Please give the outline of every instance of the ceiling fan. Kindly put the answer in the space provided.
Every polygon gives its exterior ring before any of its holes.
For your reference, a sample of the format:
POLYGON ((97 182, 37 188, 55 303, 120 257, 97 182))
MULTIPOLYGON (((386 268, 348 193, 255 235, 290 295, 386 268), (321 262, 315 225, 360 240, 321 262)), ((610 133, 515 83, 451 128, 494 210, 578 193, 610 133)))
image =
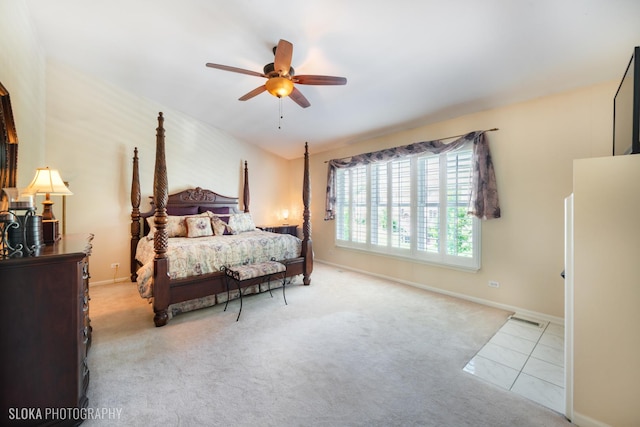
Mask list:
POLYGON ((278 44, 273 48, 274 56, 274 62, 264 66, 263 73, 253 71, 235 67, 211 63, 206 64, 207 67, 249 75, 268 78, 264 85, 258 87, 239 98, 240 101, 245 101, 254 97, 266 91, 279 98, 288 96, 301 107, 306 108, 310 106, 309 102, 301 92, 296 88, 294 84, 318 85, 345 85, 347 81, 345 77, 339 77, 319 75, 300 75, 296 76, 294 69, 291 65, 293 50, 293 46, 290 42, 281 39, 278 44))

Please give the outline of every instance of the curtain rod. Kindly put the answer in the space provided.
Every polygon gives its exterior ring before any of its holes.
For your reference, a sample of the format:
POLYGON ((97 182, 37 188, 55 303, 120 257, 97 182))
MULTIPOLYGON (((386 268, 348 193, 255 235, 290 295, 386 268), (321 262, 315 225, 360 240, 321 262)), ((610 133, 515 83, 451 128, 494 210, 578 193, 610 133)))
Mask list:
MULTIPOLYGON (((437 139, 435 140, 440 140, 440 141, 449 139, 458 138, 467 135, 468 133, 465 134, 457 135, 437 139)), ((497 131, 500 129, 498 128, 487 129, 481 132, 486 132, 497 131)), ((347 156, 342 158, 336 159, 331 159, 334 160, 341 160, 348 159, 355 156, 355 155, 351 156, 347 156)), ((328 163, 330 161, 324 161, 324 163, 328 163)))
MULTIPOLYGON (((459 135, 451 136, 443 138, 438 139, 440 140, 443 140, 456 138, 464 136, 468 134, 467 132, 467 134, 463 134, 459 135)), ((493 128, 491 129, 490 129, 482 131, 483 132, 497 131, 500 129, 498 128, 493 128)))

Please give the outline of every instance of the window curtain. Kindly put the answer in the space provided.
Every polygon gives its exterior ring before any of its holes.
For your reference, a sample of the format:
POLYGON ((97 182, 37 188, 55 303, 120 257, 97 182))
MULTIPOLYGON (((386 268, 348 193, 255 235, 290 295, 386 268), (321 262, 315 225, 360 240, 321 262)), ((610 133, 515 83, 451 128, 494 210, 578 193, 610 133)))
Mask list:
POLYGON ((328 170, 325 209, 325 220, 335 220, 336 190, 337 168, 346 168, 405 157, 425 153, 441 154, 454 151, 461 148, 467 144, 473 143, 473 177, 471 198, 468 213, 482 219, 494 219, 500 217, 500 211, 495 174, 488 143, 484 135, 486 131, 474 131, 449 143, 445 143, 440 140, 418 142, 403 146, 357 155, 342 159, 333 159, 328 162, 328 170))

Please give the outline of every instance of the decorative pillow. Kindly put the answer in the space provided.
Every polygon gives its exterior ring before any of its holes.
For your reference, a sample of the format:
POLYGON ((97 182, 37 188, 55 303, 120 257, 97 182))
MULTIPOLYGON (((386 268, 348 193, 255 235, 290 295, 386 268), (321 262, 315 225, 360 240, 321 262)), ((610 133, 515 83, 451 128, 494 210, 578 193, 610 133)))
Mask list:
POLYGON ((199 237, 212 236, 213 234, 211 219, 207 216, 190 216, 185 219, 187 231, 187 237, 191 238, 195 237, 199 237))
MULTIPOLYGON (((173 216, 169 215, 167 218, 167 222, 166 229, 169 237, 185 237, 187 233, 186 226, 184 222, 184 216, 173 216)), ((149 235, 152 236, 154 235, 156 230, 155 225, 154 216, 147 217, 147 222, 149 226, 149 235)))
POLYGON ((228 223, 232 230, 232 234, 237 234, 249 231, 252 231, 256 229, 256 227, 250 213, 246 212, 248 213, 234 214, 230 215, 228 223))
POLYGON ((229 224, 230 216, 232 215, 217 215, 211 214, 212 225, 214 228, 214 232, 215 230, 216 225, 221 228, 220 224, 215 224, 213 223, 216 219, 220 221, 225 225, 225 230, 224 228, 223 234, 226 235, 234 234, 231 228, 228 224, 229 224))
MULTIPOLYGON (((191 217, 199 217, 208 218, 208 216, 204 214, 197 214, 199 215, 183 216, 175 216, 169 215, 167 218, 167 223, 166 228, 169 238, 174 237, 187 237, 187 226, 184 219, 191 217)), ((155 234, 155 227, 154 216, 146 218, 150 229, 149 235, 152 236, 155 234)))
POLYGON ((219 236, 227 234, 231 234, 229 230, 228 232, 228 227, 227 223, 223 221, 220 217, 214 215, 214 216, 211 217, 211 224, 213 229, 214 235, 219 236))

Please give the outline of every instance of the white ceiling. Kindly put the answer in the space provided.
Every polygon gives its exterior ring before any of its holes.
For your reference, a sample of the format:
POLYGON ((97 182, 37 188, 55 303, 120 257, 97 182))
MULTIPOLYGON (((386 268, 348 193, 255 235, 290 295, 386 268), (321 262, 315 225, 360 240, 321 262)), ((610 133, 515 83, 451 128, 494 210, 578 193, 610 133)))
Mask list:
POLYGON ((288 158, 300 157, 302 144, 308 140, 312 153, 362 139, 591 84, 621 78, 634 46, 640 45, 640 0, 306 0, 297 2, 206 0, 26 0, 47 57, 201 120, 238 138, 288 158), (273 61, 272 47, 282 38, 294 43, 293 66, 298 74, 321 74, 347 77, 347 86, 297 86, 312 104, 304 110, 288 98, 282 101, 283 117, 279 122, 279 100, 266 92, 244 103, 237 98, 264 83, 264 78, 205 68, 205 63, 212 62, 261 72, 264 65, 273 61))

